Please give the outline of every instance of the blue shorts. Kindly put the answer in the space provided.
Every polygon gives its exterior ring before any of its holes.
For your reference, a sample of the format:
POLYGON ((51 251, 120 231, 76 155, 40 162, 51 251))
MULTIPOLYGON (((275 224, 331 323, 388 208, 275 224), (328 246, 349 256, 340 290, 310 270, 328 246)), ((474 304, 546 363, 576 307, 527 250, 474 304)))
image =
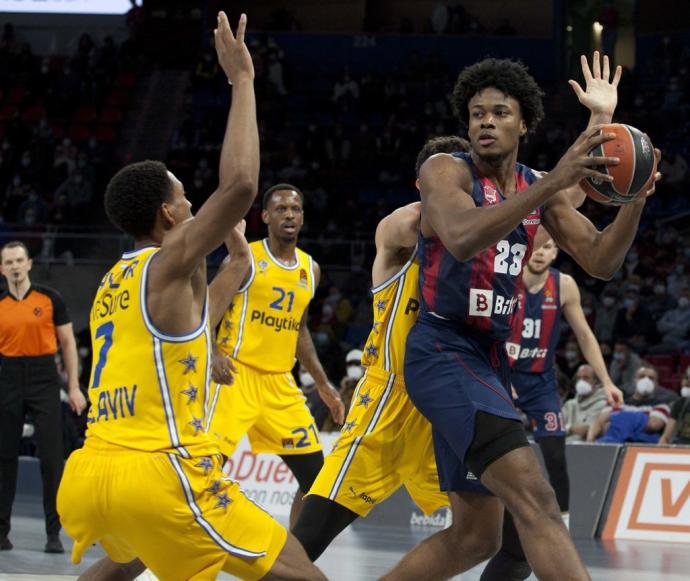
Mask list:
POLYGON ((419 318, 408 336, 405 359, 405 381, 409 395, 415 405, 431 423, 441 490, 490 493, 465 466, 465 458, 474 438, 476 412, 480 411, 516 421, 521 419, 511 399, 509 377, 510 371, 504 345, 466 328, 459 329, 456 324, 423 313, 419 318))
POLYGON ((532 423, 534 430, 534 436, 537 440, 546 437, 565 437, 564 421, 561 409, 560 396, 556 380, 555 369, 541 373, 528 373, 512 371, 511 376, 512 383, 519 397, 515 403, 528 417, 532 423))

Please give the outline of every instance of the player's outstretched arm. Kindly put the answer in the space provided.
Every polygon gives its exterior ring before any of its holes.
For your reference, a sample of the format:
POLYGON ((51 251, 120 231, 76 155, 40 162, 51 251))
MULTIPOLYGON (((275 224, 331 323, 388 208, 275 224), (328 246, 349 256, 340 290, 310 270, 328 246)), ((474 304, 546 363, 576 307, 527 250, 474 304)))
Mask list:
POLYGON ((427 222, 448 250, 457 260, 465 261, 502 239, 515 229, 527 215, 560 191, 569 188, 588 176, 611 182, 612 177, 596 170, 595 166, 618 164, 618 158, 588 156, 588 152, 597 145, 614 138, 614 134, 599 134, 600 126, 596 126, 587 132, 582 133, 560 160, 552 171, 526 189, 509 197, 504 203, 483 207, 477 207, 468 193, 472 186, 470 170, 464 161, 447 154, 437 154, 429 158, 421 167, 419 177, 419 186, 422 203, 423 222, 427 222))
MULTIPOLYGON (((299 362, 313 378, 319 395, 328 408, 335 423, 339 425, 343 423, 345 415, 344 405, 338 391, 330 382, 320 361, 307 325, 308 317, 308 309, 305 309, 300 325, 296 354, 299 362)), ((314 288, 316 288, 320 279, 320 266, 314 261, 314 271, 315 275, 314 288)))
POLYGON ((246 278, 250 267, 251 255, 245 236, 246 222, 242 219, 231 232, 225 242, 229 254, 224 260, 209 287, 209 322, 211 329, 215 329, 220 322, 228 306, 246 278))
POLYGON ((225 13, 219 12, 218 25, 214 33, 216 50, 219 62, 232 86, 232 103, 229 113, 220 159, 218 187, 198 211, 194 219, 189 220, 166 236, 162 248, 159 267, 179 276, 189 276, 204 257, 221 244, 231 230, 248 211, 257 193, 259 168, 259 144, 254 87, 254 70, 250 54, 244 40, 247 18, 242 14, 237 29, 237 36, 233 35, 225 13))
POLYGON ((560 283, 563 313, 574 333, 579 346, 586 360, 590 365, 601 382, 609 404, 615 407, 623 404, 623 393, 614 383, 608 373, 599 344, 587 321, 582 309, 579 289, 576 282, 570 275, 560 273, 560 283))
POLYGON ((581 55, 581 66, 585 84, 584 91, 578 82, 572 79, 568 81, 580 103, 589 109, 591 114, 588 127, 611 122, 617 105, 617 89, 622 73, 622 68, 617 66, 611 79, 609 58, 605 54, 601 60, 599 52, 595 51, 592 58, 592 65, 591 70, 586 55, 581 55))
POLYGON ((396 274, 409 258, 417 242, 421 212, 421 202, 415 202, 397 209, 380 221, 377 227, 375 235, 376 255, 372 269, 372 277, 373 287, 377 286, 396 274))

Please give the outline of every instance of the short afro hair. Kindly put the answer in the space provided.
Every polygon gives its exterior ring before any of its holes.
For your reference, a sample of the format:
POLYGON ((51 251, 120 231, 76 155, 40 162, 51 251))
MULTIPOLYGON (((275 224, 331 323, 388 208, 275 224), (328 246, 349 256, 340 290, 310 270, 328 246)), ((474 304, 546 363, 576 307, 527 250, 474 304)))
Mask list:
POLYGON ((422 165, 428 158, 436 154, 441 153, 466 152, 470 152, 470 145, 468 141, 462 138, 455 136, 438 136, 427 140, 417 157, 415 168, 416 176, 418 177, 422 165))
POLYGON ((304 203, 304 196, 301 190, 295 186, 287 183, 282 183, 269 187, 265 192, 262 199, 262 208, 266 209, 272 195, 274 193, 277 191, 285 191, 283 190, 293 191, 297 193, 303 205, 304 203))
POLYGON ((452 103, 454 111, 466 128, 469 123, 469 114, 468 103, 477 93, 486 88, 492 87, 517 100, 521 108, 521 112, 527 126, 528 132, 533 132, 544 117, 542 98, 544 94, 526 67, 522 62, 506 59, 487 58, 463 69, 459 75, 453 90, 452 103))
POLYGON ((166 167, 162 162, 148 160, 127 165, 116 173, 107 185, 104 202, 106 214, 113 224, 136 239, 140 239, 149 235, 154 228, 157 214, 161 204, 171 199, 173 186, 166 167))

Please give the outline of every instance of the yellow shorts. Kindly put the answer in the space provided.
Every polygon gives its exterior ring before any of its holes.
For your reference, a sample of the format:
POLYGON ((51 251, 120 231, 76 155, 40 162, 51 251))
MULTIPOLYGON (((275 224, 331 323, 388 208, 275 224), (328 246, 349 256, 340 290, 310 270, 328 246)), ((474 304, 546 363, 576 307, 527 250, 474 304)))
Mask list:
POLYGON ((247 433, 253 453, 271 453, 279 455, 296 455, 317 452, 322 449, 314 419, 306 404, 306 398, 296 384, 291 373, 267 373, 233 360, 237 370, 234 384, 230 386, 216 384, 211 405, 211 421, 208 431, 211 436, 216 439, 223 454, 231 456, 241 438, 247 433))
POLYGON ((449 504, 447 494, 440 491, 432 442, 431 425, 414 406, 408 396, 402 379, 377 368, 368 368, 353 396, 352 403, 340 435, 308 494, 314 494, 333 500, 361 516, 366 516, 372 508, 392 495, 401 485, 405 485, 415 503, 427 514, 449 504))
POLYGON ((265 511, 246 497, 237 483, 222 474, 220 455, 187 459, 172 454, 140 452, 112 445, 90 436, 84 448, 74 452, 67 461, 58 494, 57 505, 63 527, 73 540, 72 562, 78 563, 89 546, 98 542, 113 561, 126 563, 138 556, 161 580, 212 580, 223 570, 242 579, 260 579, 271 569, 287 540, 287 531, 265 511))

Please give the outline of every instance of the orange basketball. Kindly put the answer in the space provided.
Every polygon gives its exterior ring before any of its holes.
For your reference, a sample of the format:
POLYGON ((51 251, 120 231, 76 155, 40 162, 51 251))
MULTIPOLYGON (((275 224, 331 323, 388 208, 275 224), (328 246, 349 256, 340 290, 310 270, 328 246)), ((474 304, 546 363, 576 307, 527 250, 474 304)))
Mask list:
POLYGON ((616 138, 597 146, 590 151, 589 156, 619 157, 620 161, 618 165, 600 166, 596 168, 600 172, 610 174, 614 179, 610 182, 604 182, 591 177, 587 177, 580 181, 580 185, 587 195, 595 201, 609 205, 623 205, 631 202, 646 194, 653 184, 656 168, 656 160, 652 143, 646 134, 631 126, 623 124, 607 124, 600 130, 604 133, 616 133, 616 138))

